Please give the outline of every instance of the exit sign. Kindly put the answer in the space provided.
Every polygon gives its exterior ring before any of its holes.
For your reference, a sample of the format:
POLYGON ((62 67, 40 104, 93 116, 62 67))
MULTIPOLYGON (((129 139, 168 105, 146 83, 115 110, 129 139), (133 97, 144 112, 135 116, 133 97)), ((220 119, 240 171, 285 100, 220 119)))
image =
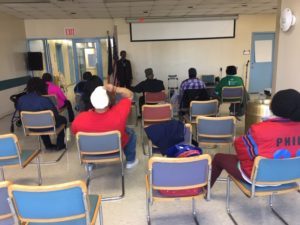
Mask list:
POLYGON ((75 34, 75 28, 65 28, 65 35, 68 36, 74 36, 75 34))

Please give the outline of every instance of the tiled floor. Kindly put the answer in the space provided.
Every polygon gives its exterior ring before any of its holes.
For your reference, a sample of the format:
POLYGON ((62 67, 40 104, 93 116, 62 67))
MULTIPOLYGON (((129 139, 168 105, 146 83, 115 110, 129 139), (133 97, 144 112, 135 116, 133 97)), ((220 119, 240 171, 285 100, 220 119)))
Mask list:
MULTIPOLYGON (((104 225, 141 225, 146 224, 145 189, 145 174, 148 158, 142 154, 142 149, 139 142, 136 150, 140 162, 137 167, 130 170, 125 170, 125 182, 126 194, 124 199, 117 201, 103 202, 104 225)), ((267 225, 271 224, 278 225, 282 224, 271 212, 267 206, 268 202, 268 198, 247 199, 233 184, 232 193, 232 210, 239 224, 248 225, 258 224, 263 225, 267 225)), ((85 174, 84 167, 80 165, 75 142, 72 135, 68 144, 69 148, 67 153, 61 161, 54 165, 42 165, 43 184, 48 185, 85 178, 85 174)), ((225 197, 226 183, 222 182, 218 182, 213 188, 211 201, 202 200, 197 202, 200 224, 217 225, 229 225, 233 224, 226 213, 225 206, 225 197)), ((151 208, 153 225, 168 225, 172 224, 183 225, 190 225, 194 224, 191 214, 191 202, 179 201, 174 202, 158 203, 151 208)), ((120 176, 118 175, 119 165, 113 166, 99 166, 94 172, 90 187, 90 193, 99 193, 105 196, 119 193, 121 186, 120 176)), ((280 211, 289 224, 300 225, 300 195, 297 193, 291 193, 283 196, 279 196, 275 198, 275 207, 280 211)), ((36 169, 33 164, 24 169, 5 169, 6 179, 16 183, 34 185, 36 184, 36 169)), ((20 138, 21 147, 31 149, 37 147, 37 142, 35 138, 25 137, 21 128, 16 128, 15 134, 20 138)), ((10 116, 0 119, 1 134, 9 132, 10 122, 10 116)), ((238 122, 238 134, 243 132, 244 123, 243 120, 238 122)), ((43 157, 47 158, 54 157, 47 152, 43 157)), ((136 134, 140 135, 138 128, 136 134)), ((228 151, 224 148, 222 151, 228 151)))

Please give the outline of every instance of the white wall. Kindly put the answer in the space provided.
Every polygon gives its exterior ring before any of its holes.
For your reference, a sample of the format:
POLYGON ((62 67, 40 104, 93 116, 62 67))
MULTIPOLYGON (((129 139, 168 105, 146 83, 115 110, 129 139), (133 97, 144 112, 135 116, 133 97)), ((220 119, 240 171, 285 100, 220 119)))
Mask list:
POLYGON ((198 75, 205 74, 212 74, 219 75, 220 67, 222 67, 224 76, 226 66, 233 64, 238 66, 238 73, 244 77, 245 71, 245 65, 250 56, 248 55, 243 55, 243 50, 249 50, 251 47, 251 36, 253 32, 274 32, 276 23, 276 15, 271 14, 267 15, 240 15, 236 24, 236 37, 233 39, 218 39, 198 40, 176 41, 138 42, 130 42, 129 24, 126 23, 124 19, 118 19, 112 20, 108 19, 64 20, 25 20, 26 34, 28 38, 64 38, 64 27, 75 27, 75 33, 74 38, 97 37, 105 37, 108 30, 112 34, 114 25, 117 25, 119 50, 125 49, 128 54, 128 59, 131 59, 134 75, 134 84, 144 79, 144 69, 148 67, 152 67, 157 78, 164 80, 166 86, 167 84, 167 75, 172 74, 177 74, 181 81, 187 77, 187 71, 189 67, 194 67, 198 70, 198 75))
POLYGON ((275 91, 290 88, 296 89, 296 90, 300 91, 300 40, 299 42, 300 34, 300 22, 299 24, 300 16, 300 7, 299 0, 282 0, 281 10, 287 7, 291 9, 297 19, 296 25, 287 32, 278 31, 278 43, 277 68, 275 76, 275 82, 274 87, 275 91))
POLYGON ((113 27, 113 19, 62 19, 58 20, 54 19, 46 19, 44 20, 25 20, 26 36, 28 38, 47 38, 51 39, 60 38, 81 38, 102 37, 106 37, 108 30, 112 35, 113 27), (65 36, 65 28, 75 28, 75 36, 65 36))
MULTIPOLYGON (((0 60, 1 64, 0 69, 0 81, 25 76, 27 75, 25 60, 26 44, 24 21, 12 16, 9 16, 1 12, 0 17, 0 30, 3 32, 0 32, 0 60)), ((13 88, 1 91, 0 92, 1 105, 0 110, 0 117, 9 113, 14 110, 13 103, 9 99, 9 95, 15 94, 24 89, 24 86, 22 87, 13 88)))
POLYGON ((181 81, 187 78, 187 72, 189 67, 194 67, 198 70, 198 75, 205 74, 211 74, 220 75, 219 69, 222 67, 224 76, 226 66, 233 64, 238 66, 238 73, 243 76, 245 75, 245 65, 250 56, 243 54, 243 50, 247 50, 251 49, 251 38, 253 32, 275 32, 276 20, 276 15, 271 14, 267 15, 240 15, 236 24, 236 37, 232 39, 187 40, 183 41, 170 41, 148 42, 130 42, 129 25, 123 20, 115 20, 118 30, 118 36, 119 50, 126 49, 128 56, 132 63, 135 81, 135 83, 144 79, 144 69, 148 67, 152 67, 156 76, 164 81, 167 86, 167 75, 172 74, 177 74, 181 81))

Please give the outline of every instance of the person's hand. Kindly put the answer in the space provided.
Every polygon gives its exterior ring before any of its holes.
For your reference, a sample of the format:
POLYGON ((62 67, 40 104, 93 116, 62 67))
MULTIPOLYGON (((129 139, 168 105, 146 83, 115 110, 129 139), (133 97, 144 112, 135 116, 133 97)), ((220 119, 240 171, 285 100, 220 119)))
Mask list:
POLYGON ((113 92, 115 88, 114 85, 110 84, 106 84, 105 86, 104 84, 104 89, 108 91, 109 92, 113 92))

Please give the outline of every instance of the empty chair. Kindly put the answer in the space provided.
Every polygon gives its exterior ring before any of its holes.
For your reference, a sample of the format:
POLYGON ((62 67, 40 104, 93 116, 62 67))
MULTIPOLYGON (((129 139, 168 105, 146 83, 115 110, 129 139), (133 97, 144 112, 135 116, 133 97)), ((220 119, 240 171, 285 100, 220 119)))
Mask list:
POLYGON ((196 117, 199 116, 217 116, 218 112, 218 100, 214 99, 215 100, 201 101, 191 101, 190 103, 190 107, 189 114, 187 115, 185 115, 185 121, 187 121, 189 123, 196 123, 196 117))
MULTIPOLYGON (((187 123, 185 124, 184 125, 185 129, 184 130, 184 141, 181 143, 191 145, 192 143, 192 125, 188 123, 187 123)), ((154 153, 158 152, 156 150, 157 146, 153 145, 152 141, 149 138, 148 143, 149 153, 149 157, 152 157, 154 151, 154 153)))
POLYGON ((148 166, 148 172, 146 178, 146 188, 147 198, 146 202, 147 210, 147 217, 148 225, 151 224, 150 207, 154 202, 170 200, 192 200, 192 211, 195 222, 199 225, 195 207, 195 202, 196 198, 203 198, 206 194, 208 201, 210 198, 210 187, 211 165, 211 158, 208 154, 185 158, 175 158, 153 157, 149 159, 148 166), (173 191, 177 191, 178 196, 174 193, 170 196, 164 194, 161 192, 166 190, 173 191), (179 194, 178 191, 185 191, 193 189, 193 192, 187 192, 184 194, 179 194))
POLYGON ((255 159, 253 168, 251 176, 251 184, 242 180, 238 180, 230 175, 228 176, 227 181, 226 206, 228 214, 234 223, 237 224, 236 220, 234 218, 231 213, 230 204, 230 181, 232 180, 237 186, 247 197, 252 198, 262 196, 269 196, 269 205, 274 215, 278 217, 284 224, 288 224, 279 214, 273 207, 273 199, 274 195, 283 194, 288 193, 292 191, 299 191, 300 171, 300 157, 293 158, 277 159, 269 159, 258 156, 255 159))
POLYGON ((91 170, 93 164, 97 164, 115 162, 119 162, 121 165, 120 173, 121 175, 121 184, 122 188, 120 196, 107 197, 103 197, 103 200, 115 200, 123 198, 125 196, 124 175, 123 154, 121 146, 121 135, 119 131, 109 131, 111 132, 93 133, 79 132, 76 134, 77 146, 79 153, 80 162, 86 166, 86 170, 88 175, 87 182, 88 186, 91 178, 91 170))
POLYGON ((8 167, 17 167, 24 168, 34 159, 36 159, 36 162, 38 174, 38 182, 40 186, 42 183, 41 171, 40 167, 39 154, 41 151, 40 149, 36 150, 22 150, 20 147, 18 139, 16 135, 12 134, 3 134, 5 135, 0 135, 0 171, 1 169, 2 180, 5 180, 4 169, 4 168, 8 167))
POLYGON ((15 221, 19 220, 23 224, 45 224, 49 225, 53 224, 80 225, 78 224, 87 225, 94 225, 96 221, 99 212, 99 220, 101 225, 102 223, 101 195, 89 195, 86 185, 83 181, 74 181, 68 183, 45 186, 33 186, 17 185, 13 184, 8 187, 10 204, 13 212, 15 221))
POLYGON ((221 101, 221 103, 232 103, 234 108, 234 116, 236 112, 236 104, 241 103, 242 103, 243 99, 244 91, 244 87, 242 86, 226 86, 222 88, 221 101))
POLYGON ((144 141, 144 128, 150 126, 150 125, 159 123, 171 120, 173 115, 172 114, 172 108, 171 104, 166 104, 148 105, 147 104, 142 106, 142 113, 141 132, 141 137, 143 150, 144 154, 146 154, 145 150, 144 141))
MULTIPOLYGON (((55 118, 53 112, 50 110, 46 110, 44 111, 39 111, 35 112, 23 111, 21 113, 21 119, 25 136, 38 136, 39 146, 39 150, 43 149, 42 148, 41 139, 41 135, 53 135, 57 136, 61 132, 65 132, 65 124, 63 124, 58 127, 56 127, 55 118)), ((52 163, 57 163, 64 155, 67 149, 67 145, 66 136, 65 138, 65 148, 61 153, 56 160, 52 161, 42 162, 43 163, 51 164, 52 163)))
POLYGON ((202 146, 223 145, 229 145, 230 149, 229 150, 230 152, 235 136, 235 131, 236 121, 235 117, 231 116, 219 117, 212 117, 198 116, 196 117, 197 129, 197 141, 202 148, 202 146))
POLYGON ((10 184, 10 182, 6 181, 2 181, 4 182, 0 182, 0 225, 9 225, 14 224, 13 215, 11 212, 8 202, 8 187, 10 184))
POLYGON ((161 91, 157 92, 146 92, 144 93, 145 97, 145 104, 153 104, 162 103, 166 102, 166 96, 165 91, 161 91))

